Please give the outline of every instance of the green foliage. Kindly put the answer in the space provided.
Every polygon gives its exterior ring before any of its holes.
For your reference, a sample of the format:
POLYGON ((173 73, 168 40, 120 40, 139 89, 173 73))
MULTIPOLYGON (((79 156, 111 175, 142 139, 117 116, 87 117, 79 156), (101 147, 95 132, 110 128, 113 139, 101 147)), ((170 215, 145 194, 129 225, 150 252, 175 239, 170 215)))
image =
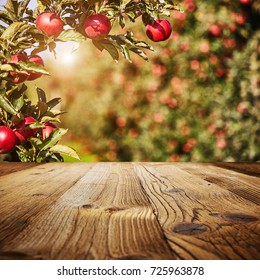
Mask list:
MULTIPOLYGON (((65 0, 49 1, 38 0, 38 5, 34 12, 27 7, 30 1, 26 0, 20 1, 8 0, 5 6, 5 10, 0 12, 0 40, 4 50, 11 46, 14 51, 19 52, 32 46, 34 47, 32 55, 47 49, 55 53, 56 42, 61 41, 74 41, 77 43, 81 43, 87 39, 85 33, 83 26, 84 20, 91 15, 95 13, 105 14, 115 26, 117 23, 124 29, 127 20, 134 22, 139 16, 148 19, 155 19, 160 17, 160 15, 170 15, 170 10, 179 10, 181 9, 170 0, 162 0, 152 1, 138 0, 122 1, 118 0, 112 1, 93 1, 73 0, 69 1, 65 0), (67 28, 56 38, 52 36, 50 37, 35 28, 35 22, 37 15, 46 11, 55 13, 60 16, 67 28)), ((147 59, 141 48, 149 49, 153 48, 139 41, 128 32, 125 34, 115 34, 107 37, 107 39, 101 42, 93 41, 94 45, 101 51, 104 49, 110 53, 113 59, 118 60, 120 52, 130 61, 129 50, 146 59, 147 59)))
MULTIPOLYGON (((63 119, 65 123, 74 128, 72 133, 85 139, 86 146, 103 161, 248 161, 260 161, 260 50, 259 11, 256 1, 249 6, 242 5, 237 1, 217 1, 186 1, 185 13, 173 12, 173 34, 168 41, 156 45, 156 50, 151 57, 152 63, 146 63, 135 57, 132 64, 120 64, 115 66, 104 60, 97 62, 97 58, 85 55, 92 70, 85 68, 80 64, 81 73, 71 77, 72 83, 71 87, 77 87, 77 96, 68 95, 70 114, 64 115, 63 119), (221 29, 217 35, 212 34, 213 24, 221 29), (90 81, 84 82, 84 77, 91 77, 90 81), (74 112, 82 112, 80 119, 74 112), (83 110, 87 107, 93 110, 83 110)), ((132 32, 143 32, 140 24, 140 29, 132 32)), ((80 58, 84 60, 83 50, 80 58)))
POLYGON ((16 146, 18 156, 20 161, 27 162, 39 162, 64 161, 60 154, 64 154, 79 159, 79 157, 73 149, 62 145, 56 144, 67 131, 62 128, 57 128, 52 131, 49 137, 45 138, 43 136, 42 129, 47 122, 59 122, 59 116, 65 112, 62 112, 53 108, 61 102, 61 98, 55 98, 49 101, 46 100, 45 92, 39 88, 35 88, 38 96, 38 100, 36 104, 32 104, 26 95, 27 88, 24 84, 21 88, 10 83, 6 83, 6 89, 2 89, 0 92, 0 114, 1 124, 15 129, 20 122, 27 116, 32 117, 37 121, 27 126, 28 129, 37 129, 37 134, 26 141, 26 142, 16 146))

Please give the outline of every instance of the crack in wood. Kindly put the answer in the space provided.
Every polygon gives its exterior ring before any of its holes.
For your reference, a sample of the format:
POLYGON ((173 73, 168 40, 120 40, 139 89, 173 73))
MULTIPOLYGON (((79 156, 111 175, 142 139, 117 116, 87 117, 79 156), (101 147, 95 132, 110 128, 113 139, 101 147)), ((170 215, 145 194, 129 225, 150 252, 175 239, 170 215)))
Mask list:
POLYGON ((245 214, 237 213, 229 213, 222 215, 222 217, 228 219, 241 222, 254 222, 260 220, 257 217, 245 214))

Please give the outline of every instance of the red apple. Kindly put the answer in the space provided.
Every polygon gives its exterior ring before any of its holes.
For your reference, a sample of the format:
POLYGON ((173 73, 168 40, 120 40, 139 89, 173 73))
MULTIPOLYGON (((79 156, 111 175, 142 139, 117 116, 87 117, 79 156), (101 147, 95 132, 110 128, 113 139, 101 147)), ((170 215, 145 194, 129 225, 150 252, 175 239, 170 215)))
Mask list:
POLYGON ((191 61, 190 64, 190 68, 193 70, 199 70, 200 66, 200 61, 195 59, 191 61))
POLYGON ((157 19, 156 21, 148 23, 146 26, 146 33, 149 39, 156 42, 160 41, 164 41, 168 39, 171 34, 172 30, 171 24, 170 24, 168 20, 161 20, 157 19))
POLYGON ((218 36, 220 35, 221 31, 221 27, 219 25, 215 24, 214 24, 210 26, 208 30, 209 30, 209 31, 212 35, 217 37, 218 36))
MULTIPOLYGON (((39 65, 45 66, 44 65, 44 63, 41 57, 37 55, 30 57, 29 60, 30 61, 39 65)), ((42 74, 38 73, 31 72, 27 80, 34 80, 42 76, 42 74)))
POLYGON ((247 106, 245 102, 242 102, 238 103, 238 104, 236 108, 239 113, 242 114, 247 110, 247 106))
POLYGON ((224 77, 226 73, 224 69, 220 67, 218 67, 215 72, 216 77, 220 78, 224 77))
POLYGON ((55 13, 49 12, 45 12, 38 15, 38 17, 36 19, 36 28, 41 31, 45 33, 48 36, 53 36, 57 37, 63 30, 64 23, 63 22, 55 13))
MULTIPOLYGON (((16 84, 24 82, 28 78, 28 74, 19 73, 15 72, 10 72, 10 74, 13 78, 12 83, 14 83, 16 84)), ((16 63, 20 61, 24 61, 28 60, 27 56, 26 56, 22 54, 16 54, 11 56, 11 61, 9 62, 14 63, 16 63)))
POLYGON ((45 123, 42 129, 42 138, 45 139, 49 137, 52 131, 56 128, 58 128, 55 125, 49 122, 48 122, 46 123, 45 123))
POLYGON ((247 5, 251 3, 251 0, 240 0, 240 3, 243 4, 247 5))
POLYGON ((33 117, 29 116, 28 116, 18 123, 18 124, 14 130, 14 132, 20 141, 23 142, 27 141, 30 137, 35 136, 37 132, 37 129, 36 129, 25 127, 32 123, 36 122, 36 121, 33 117))
POLYGON ((87 18, 86 19, 84 23, 84 29, 87 36, 89 38, 94 40, 98 40, 102 39, 108 35, 111 29, 111 23, 110 21, 105 15, 101 14, 94 14, 87 18))
POLYGON ((217 138, 217 142, 216 145, 217 149, 224 150, 227 146, 228 145, 227 141, 223 138, 219 138, 218 140, 217 138))
POLYGON ((239 24, 240 25, 244 25, 246 22, 246 15, 242 13, 233 13, 231 16, 234 18, 235 22, 239 24))
POLYGON ((0 154, 8 153, 9 152, 13 150, 17 143, 17 138, 13 130, 8 127, 4 126, 0 126, 0 154))
POLYGON ((202 41, 200 45, 200 51, 203 53, 208 53, 210 50, 210 43, 207 41, 202 41))
POLYGON ((193 0, 184 0, 185 3, 188 11, 192 13, 192 11, 193 13, 195 9, 195 5, 193 0))

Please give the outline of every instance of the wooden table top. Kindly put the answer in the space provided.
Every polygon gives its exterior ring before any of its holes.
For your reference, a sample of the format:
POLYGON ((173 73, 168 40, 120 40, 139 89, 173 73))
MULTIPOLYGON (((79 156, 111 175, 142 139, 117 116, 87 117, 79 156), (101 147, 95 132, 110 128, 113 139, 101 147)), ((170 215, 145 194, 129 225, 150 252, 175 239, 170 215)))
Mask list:
POLYGON ((198 163, 48 163, 44 164, 22 163, 0 163, 0 259, 162 259, 260 259, 260 163, 211 163, 206 164, 198 163))

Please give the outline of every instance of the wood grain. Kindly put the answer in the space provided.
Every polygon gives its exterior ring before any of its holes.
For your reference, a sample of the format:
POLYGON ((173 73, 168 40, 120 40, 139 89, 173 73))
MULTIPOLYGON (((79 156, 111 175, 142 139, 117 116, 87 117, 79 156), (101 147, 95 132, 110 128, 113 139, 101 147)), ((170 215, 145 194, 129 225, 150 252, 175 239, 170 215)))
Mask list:
POLYGON ((0 176, 2 176, 19 171, 40 165, 41 164, 33 163, 29 163, 23 164, 25 163, 16 162, 15 164, 11 162, 0 162, 0 176))
MULTIPOLYGON (((236 164, 226 164, 222 165, 218 164, 211 165, 199 164, 196 165, 188 163, 182 166, 182 170, 184 170, 191 174, 196 175, 194 176, 199 177, 208 182, 216 184, 221 187, 230 191, 260 206, 260 179, 257 177, 244 174, 244 172, 240 173, 242 169, 236 164), (239 173, 233 170, 235 165, 236 167, 235 169, 240 171, 239 173), (228 168, 223 168, 225 165, 228 168), (221 167, 217 167, 220 165, 221 167)), ((250 169, 247 164, 240 164, 245 167, 247 173, 249 169, 252 173, 252 167, 250 169)), ((258 167, 260 164, 251 164, 255 166, 255 170, 254 175, 258 172, 258 167)))
MULTIPOLYGON (((10 181, 6 180, 5 188, 10 187, 12 191, 3 203, 0 211, 5 218, 4 222, 9 224, 8 228, 1 225, 0 237, 2 235, 1 246, 1 258, 25 256, 23 258, 44 259, 159 259, 176 258, 175 254, 171 251, 160 229, 151 207, 141 189, 131 166, 122 164, 106 164, 98 163, 91 168, 85 164, 83 169, 75 165, 65 166, 66 174, 70 174, 70 182, 64 188, 64 170, 60 170, 53 184, 54 192, 48 195, 49 200, 43 202, 44 209, 37 208, 38 202, 31 200, 31 205, 22 208, 17 218, 16 213, 9 211, 14 208, 9 204, 17 195, 17 191, 9 185, 10 181), (76 175, 77 181, 71 178, 76 170, 81 173, 76 175), (17 221, 10 227, 10 219, 17 221), (3 229, 9 229, 5 233, 5 239, 3 229), (24 226, 17 226, 18 221, 24 226)), ((31 179, 33 184, 30 188, 30 194, 41 191, 46 188, 38 185, 43 180, 43 176, 37 176, 37 181, 31 179)), ((20 193, 21 199, 19 206, 26 198, 28 194, 27 188, 25 196, 20 193)), ((22 177, 16 177, 16 181, 21 181, 22 177)))
POLYGON ((63 194, 66 190, 75 184, 86 172, 91 166, 66 164, 62 165, 54 163, 46 165, 38 165, 33 168, 26 169, 4 176, 0 177, 0 192, 1 196, 0 211, 0 246, 3 257, 8 256, 12 258, 17 255, 22 256, 25 258, 36 258, 33 254, 29 254, 11 249, 9 249, 5 252, 5 248, 9 246, 21 233, 23 236, 23 231, 29 226, 33 224, 35 217, 39 216, 55 202, 59 196, 63 194), (71 173, 66 173, 69 169, 71 173), (64 174, 70 175, 65 177, 64 174))
POLYGON ((249 163, 243 162, 245 163, 231 162, 217 162, 211 165, 217 166, 222 168, 231 170, 245 174, 252 176, 259 177, 260 177, 260 163, 249 163))
MULTIPOLYGON (((214 183, 210 183, 198 177, 188 173, 181 168, 187 165, 157 164, 141 164, 135 167, 142 186, 147 193, 156 214, 159 222, 171 247, 178 255, 180 259, 259 259, 260 255, 259 208, 256 204, 221 187, 214 183)), ((207 170, 208 165, 203 165, 203 170, 207 170)))
POLYGON ((0 167, 0 259, 260 259, 260 210, 259 205, 260 191, 259 164, 242 164, 154 163, 54 163, 39 164, 2 163, 0 167))

